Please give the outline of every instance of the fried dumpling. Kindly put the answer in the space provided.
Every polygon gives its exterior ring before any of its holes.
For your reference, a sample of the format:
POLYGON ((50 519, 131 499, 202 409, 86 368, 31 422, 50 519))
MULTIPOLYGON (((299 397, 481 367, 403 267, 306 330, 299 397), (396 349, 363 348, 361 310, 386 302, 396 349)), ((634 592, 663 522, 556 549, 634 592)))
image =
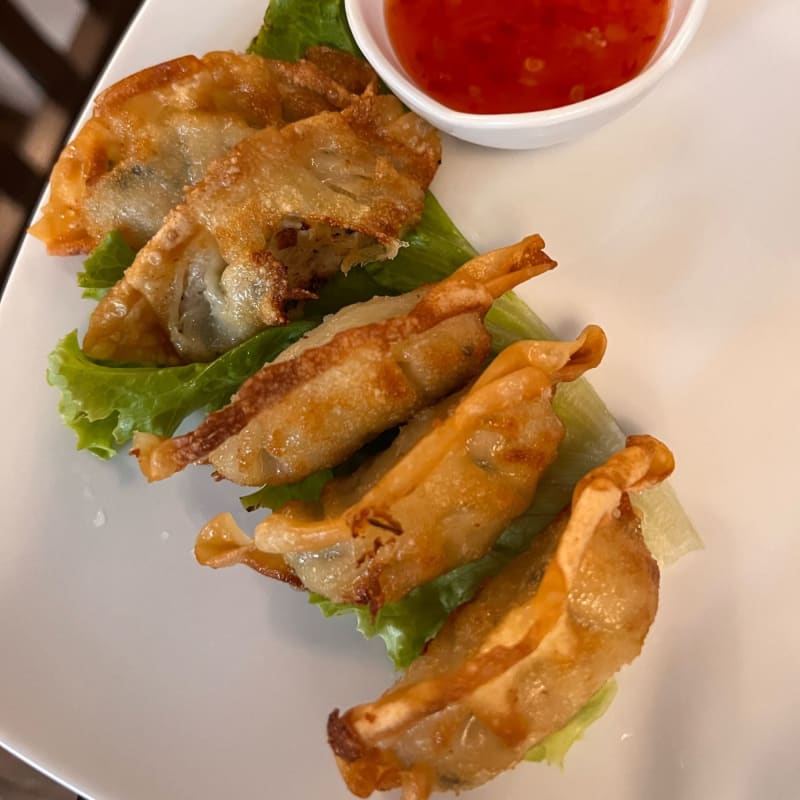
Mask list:
POLYGON ((313 46, 307 50, 303 59, 298 61, 265 60, 277 84, 281 100, 281 117, 284 122, 293 122, 326 111, 342 110, 352 104, 356 97, 377 92, 377 75, 367 61, 335 48, 324 46, 313 46))
POLYGON ((351 791, 359 797, 402 786, 404 800, 425 800, 431 791, 458 791, 479 785, 519 762, 530 748, 565 725, 620 668, 638 656, 657 609, 659 570, 642 539, 639 520, 626 495, 660 483, 673 470, 673 459, 667 447, 649 436, 630 437, 626 448, 581 480, 574 491, 571 511, 562 515, 534 540, 529 550, 484 584, 474 599, 457 611, 395 686, 377 701, 329 716, 328 735, 341 772, 351 791))
POLYGON ((210 162, 224 153, 255 129, 279 125, 328 110, 340 110, 351 104, 358 93, 374 90, 374 76, 359 58, 327 48, 314 48, 303 62, 289 63, 227 52, 212 52, 201 58, 189 55, 137 72, 106 89, 95 100, 93 115, 63 151, 51 174, 50 199, 30 233, 46 242, 50 254, 89 253, 110 230, 118 230, 132 247, 139 248, 159 230, 168 212, 181 201, 185 187, 201 180, 210 162))
POLYGON ((95 358, 163 364, 208 361, 267 327, 286 322, 286 302, 312 296, 313 290, 339 270, 346 272, 354 265, 393 257, 401 244, 400 235, 422 217, 424 191, 438 166, 440 145, 436 131, 389 96, 362 97, 342 112, 325 112, 280 128, 269 128, 253 133, 209 167, 203 180, 187 191, 185 201, 169 214, 164 225, 140 252, 121 280, 95 308, 84 342, 84 352, 95 358), (171 346, 143 353, 142 339, 155 340, 154 327, 164 332, 171 346), (144 301, 151 307, 150 327, 142 325, 143 316, 124 313, 144 301))
MULTIPOLYGON (((231 540, 242 541, 245 556, 249 547, 274 556, 279 555, 305 588, 340 603, 367 605, 374 613, 385 603, 401 600, 410 590, 462 564, 479 559, 487 553, 507 524, 530 506, 542 471, 554 460, 565 430, 550 404, 558 382, 574 380, 600 362, 606 346, 602 329, 589 325, 575 342, 519 341, 503 351, 470 388, 419 414, 401 431, 390 448, 350 476, 327 483, 319 508, 294 500, 257 525, 252 545, 245 545, 240 534, 230 533, 231 540)), ((204 546, 235 524, 228 514, 214 519, 198 540, 204 546)))
POLYGON ((534 235, 514 245, 472 259, 443 281, 396 297, 381 297, 345 308, 330 317, 243 384, 228 406, 209 416, 194 432, 168 440, 146 434, 136 434, 133 445, 143 473, 152 481, 164 478, 192 463, 211 462, 220 476, 244 485, 282 484, 294 482, 317 470, 339 464, 378 434, 410 418, 413 414, 466 384, 484 365, 490 352, 490 338, 482 319, 497 296, 526 279, 551 269, 556 264, 545 254, 541 238, 534 235))

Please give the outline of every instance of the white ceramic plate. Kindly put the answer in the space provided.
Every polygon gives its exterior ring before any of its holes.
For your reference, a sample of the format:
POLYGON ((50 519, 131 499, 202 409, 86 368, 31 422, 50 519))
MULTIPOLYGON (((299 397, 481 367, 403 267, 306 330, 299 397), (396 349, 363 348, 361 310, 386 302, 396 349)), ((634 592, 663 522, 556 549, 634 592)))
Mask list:
MULTIPOLYGON (((608 356, 592 380, 625 427, 661 436, 677 453, 676 488, 708 546, 664 574, 661 612, 640 659, 621 674, 621 690, 611 710, 569 754, 566 771, 525 764, 469 797, 520 800, 593 796, 630 800, 795 798, 800 784, 797 671, 800 663, 797 616, 800 515, 797 510, 800 280, 796 221, 800 204, 800 109, 796 101, 800 7, 795 0, 728 0, 712 4, 703 27, 681 64, 630 114, 579 142, 536 153, 502 153, 448 141, 434 191, 468 237, 482 250, 539 230, 562 266, 522 293, 559 334, 572 335, 587 321, 601 322, 610 337, 608 356)), ((64 333, 82 323, 90 309, 75 287, 76 260, 46 258, 39 242, 26 241, 0 306, 0 442, 0 742, 88 797, 122 799, 347 798, 324 738, 328 712, 376 696, 392 679, 379 642, 363 642, 348 619, 326 621, 294 593, 245 570, 215 572, 197 567, 190 555, 194 534, 207 518, 234 503, 235 493, 194 469, 148 488, 129 457, 106 463, 80 452, 56 415, 57 393, 44 384, 46 354, 64 333)), ((259 0, 198 5, 188 0, 155 0, 146 5, 102 83, 184 52, 246 47, 263 11, 259 0)))

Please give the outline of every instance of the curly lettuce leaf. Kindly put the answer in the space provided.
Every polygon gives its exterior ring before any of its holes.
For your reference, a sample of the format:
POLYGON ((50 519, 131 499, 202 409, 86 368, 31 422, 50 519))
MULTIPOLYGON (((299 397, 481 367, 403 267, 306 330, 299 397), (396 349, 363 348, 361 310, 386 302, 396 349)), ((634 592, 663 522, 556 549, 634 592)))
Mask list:
POLYGON ((84 289, 83 298, 100 299, 123 275, 126 268, 132 264, 135 257, 135 252, 125 241, 119 232, 113 231, 106 235, 100 243, 84 261, 83 270, 77 274, 78 286, 84 289))
POLYGON ((333 471, 326 469, 314 473, 301 480, 294 483, 281 486, 271 486, 267 485, 256 491, 240 498, 240 502, 247 511, 251 511, 261 508, 278 510, 292 500, 298 500, 308 503, 314 503, 320 499, 323 488, 333 476, 333 471))
POLYGON ((270 0, 262 27, 249 45, 248 52, 268 58, 291 60, 300 59, 309 47, 316 45, 328 45, 356 55, 361 54, 353 38, 346 20, 344 4, 341 0, 270 0))
POLYGON ((129 440, 135 430, 166 436, 171 435, 186 416, 199 409, 214 410, 225 404, 244 381, 312 327, 313 323, 302 321, 278 328, 268 329, 209 363, 199 363, 173 367, 124 366, 92 360, 80 349, 76 330, 67 335, 50 354, 47 381, 61 391, 59 410, 63 420, 78 436, 77 449, 88 449, 100 458, 109 458, 116 453, 116 448, 129 440))
POLYGON ((587 728, 605 714, 617 693, 617 686, 616 681, 612 679, 599 689, 577 714, 568 721, 564 727, 546 737, 526 753, 525 759, 534 762, 545 762, 550 765, 557 765, 563 768, 566 754, 575 742, 582 738, 587 728))

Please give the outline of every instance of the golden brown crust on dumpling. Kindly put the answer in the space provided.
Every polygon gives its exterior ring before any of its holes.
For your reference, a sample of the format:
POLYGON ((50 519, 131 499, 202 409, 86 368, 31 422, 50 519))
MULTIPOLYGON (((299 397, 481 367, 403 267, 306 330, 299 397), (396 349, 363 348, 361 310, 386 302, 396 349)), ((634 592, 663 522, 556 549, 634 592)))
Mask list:
POLYGON ((202 565, 217 568, 238 564, 248 566, 263 575, 286 583, 296 588, 302 588, 300 581, 281 557, 259 551, 252 544, 239 530, 230 514, 218 515, 215 525, 207 525, 204 534, 197 537, 194 550, 197 561, 202 565))
POLYGON ((382 96, 367 96, 346 109, 343 114, 355 132, 360 136, 368 140, 373 148, 392 163, 396 169, 426 187, 431 183, 441 159, 441 147, 438 132, 420 117, 411 112, 397 114, 396 105, 386 103, 382 96))
POLYGON ((176 83, 184 81, 203 70, 203 60, 190 54, 143 69, 117 82, 100 93, 95 100, 95 113, 100 117, 113 113, 123 108, 125 103, 135 96, 145 94, 157 89, 170 87, 176 83))
POLYGON ((318 469, 337 464, 383 430, 408 419, 411 414, 463 385, 480 369, 489 353, 489 337, 481 322, 496 296, 490 287, 502 289, 552 268, 555 263, 544 254, 541 237, 531 237, 518 244, 474 259, 440 284, 393 298, 380 298, 342 310, 243 384, 229 406, 209 416, 195 431, 170 441, 136 435, 134 441, 142 471, 151 480, 163 479, 193 462, 209 460, 223 476, 242 484, 291 483, 318 469))
POLYGON ((259 550, 281 555, 307 589, 335 601, 368 606, 374 614, 386 603, 397 602, 415 588, 460 565, 483 557, 507 525, 531 505, 541 473, 554 459, 565 428, 550 406, 556 385, 598 365, 605 348, 605 336, 598 327, 588 327, 575 342, 519 342, 502 352, 467 390, 417 414, 399 434, 390 448, 350 476, 327 483, 319 506, 293 501, 266 518, 256 528, 254 541, 259 550))
POLYGON ((120 281, 104 296, 101 314, 95 309, 90 319, 90 324, 82 347, 93 359, 112 360, 134 364, 146 363, 154 361, 165 366, 182 364, 181 359, 172 344, 167 334, 160 325, 151 305, 140 292, 125 281, 120 281), (140 334, 135 338, 127 336, 127 331, 136 328, 140 334))
POLYGON ((358 95, 375 93, 377 78, 371 67, 362 60, 332 48, 313 48, 304 60, 295 62, 272 60, 267 62, 280 90, 282 119, 287 123, 299 120, 326 111, 342 110, 348 107, 358 95))
POLYGON ((657 610, 659 572, 642 539, 639 520, 626 495, 663 481, 673 468, 672 457, 667 448, 652 437, 630 437, 625 449, 585 477, 576 487, 571 508, 534 539, 530 549, 485 584, 473 600, 458 610, 396 685, 376 702, 360 706, 342 714, 334 710, 328 724, 329 739, 342 775, 354 794, 366 798, 372 791, 404 786, 404 798, 426 798, 431 790, 459 790, 477 786, 516 764, 533 745, 565 724, 616 671, 637 656, 657 610))
POLYGON ((308 49, 304 55, 305 60, 312 63, 333 80, 355 95, 373 94, 377 92, 378 79, 376 74, 367 61, 361 58, 354 57, 339 49, 319 44, 308 49))
POLYGON ((32 226, 31 233, 45 242, 51 254, 89 253, 111 229, 119 230, 131 246, 140 247, 158 230, 168 211, 180 202, 185 186, 198 182, 209 163, 254 130, 295 120, 324 111, 345 109, 357 96, 325 70, 344 76, 353 87, 372 92, 374 84, 358 59, 345 53, 325 54, 317 58, 318 65, 309 61, 283 62, 227 52, 213 52, 199 58, 190 54, 137 72, 106 89, 95 100, 93 116, 65 148, 52 172, 50 198, 39 221, 32 226))
MULTIPOLYGON (((253 133, 209 166, 204 178, 187 191, 185 202, 169 213, 163 226, 140 252, 122 279, 145 297, 183 362, 208 361, 267 326, 285 323, 286 301, 301 298, 340 270, 346 272, 354 265, 394 256, 400 245, 400 233, 420 219, 424 202, 424 190, 438 158, 438 137, 429 125, 422 146, 416 135, 403 144, 404 129, 394 130, 393 123, 408 116, 394 97, 358 99, 353 107, 366 106, 355 129, 345 113, 326 112, 279 129, 272 127, 253 133)), ((143 331, 132 323, 127 331, 119 330, 121 348, 142 337, 143 331)), ((107 305, 100 301, 91 323, 102 326, 107 305)), ((158 363, 158 352, 147 362, 158 363)), ((99 341, 92 331, 89 342, 99 341)))

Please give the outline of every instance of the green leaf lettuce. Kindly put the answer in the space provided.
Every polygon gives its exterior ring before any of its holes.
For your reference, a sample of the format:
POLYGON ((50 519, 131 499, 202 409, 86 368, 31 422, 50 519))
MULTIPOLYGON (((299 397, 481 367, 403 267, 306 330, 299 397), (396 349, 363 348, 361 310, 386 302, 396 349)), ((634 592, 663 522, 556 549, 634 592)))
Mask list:
POLYGON ((320 497, 325 484, 333 477, 333 471, 328 469, 318 471, 295 483, 279 486, 266 486, 239 499, 246 510, 251 511, 260 508, 278 510, 292 500, 299 500, 309 503, 316 502, 320 497))
POLYGON ((587 728, 605 713, 616 695, 617 689, 616 681, 612 679, 599 689, 591 699, 562 728, 546 737, 530 750, 525 756, 526 760, 536 762, 545 762, 551 765, 557 765, 563 768, 565 758, 568 751, 575 742, 582 738, 587 728))
POLYGON ((79 449, 87 449, 102 458, 113 457, 118 446, 128 441, 136 430, 166 436, 171 435, 186 416, 199 409, 214 410, 227 403, 242 382, 313 326, 310 322, 296 322, 287 326, 265 330, 212 362, 165 368, 111 364, 92 360, 80 350, 76 330, 67 335, 50 355, 47 382, 61 390, 59 410, 64 422, 77 433, 79 449))
POLYGON ((297 60, 302 57, 311 45, 328 45, 356 55, 360 53, 347 24, 344 3, 339 0, 270 0, 262 27, 249 46, 248 51, 266 58, 297 60))
POLYGON ((83 270, 77 276, 79 287, 84 288, 83 297, 88 298, 98 299, 123 276, 125 269, 132 264, 135 257, 135 252, 125 241, 119 232, 113 231, 106 235, 100 243, 84 261, 83 270))

